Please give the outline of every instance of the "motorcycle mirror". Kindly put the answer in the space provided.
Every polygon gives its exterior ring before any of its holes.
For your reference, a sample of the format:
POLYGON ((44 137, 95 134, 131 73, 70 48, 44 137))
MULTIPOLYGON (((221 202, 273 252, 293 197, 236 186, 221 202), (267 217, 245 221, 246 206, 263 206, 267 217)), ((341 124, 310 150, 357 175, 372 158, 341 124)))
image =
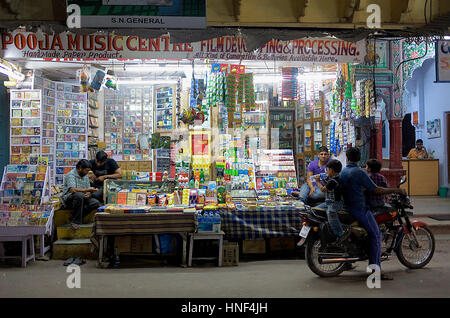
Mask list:
POLYGON ((400 188, 400 185, 404 184, 407 180, 407 178, 405 174, 403 177, 402 175, 399 185, 400 188))

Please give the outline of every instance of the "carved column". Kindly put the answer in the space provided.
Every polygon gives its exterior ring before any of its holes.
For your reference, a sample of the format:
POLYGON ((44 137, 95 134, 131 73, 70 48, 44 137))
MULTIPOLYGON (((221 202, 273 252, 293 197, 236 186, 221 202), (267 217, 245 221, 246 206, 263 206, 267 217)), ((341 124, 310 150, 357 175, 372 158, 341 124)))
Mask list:
POLYGON ((386 177, 389 183, 390 187, 397 187, 400 181, 401 177, 405 174, 405 170, 403 170, 402 161, 402 118, 394 118, 389 120, 390 138, 390 153, 389 170, 382 170, 382 174, 386 177))

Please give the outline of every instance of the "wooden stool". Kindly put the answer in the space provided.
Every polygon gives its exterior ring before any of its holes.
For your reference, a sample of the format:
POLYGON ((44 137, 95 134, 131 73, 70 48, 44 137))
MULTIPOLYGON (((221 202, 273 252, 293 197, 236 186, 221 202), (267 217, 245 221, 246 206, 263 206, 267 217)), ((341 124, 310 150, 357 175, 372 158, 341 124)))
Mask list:
POLYGON ((214 232, 207 232, 189 233, 190 240, 189 249, 189 253, 188 266, 191 267, 192 265, 192 261, 193 259, 198 260, 213 260, 217 259, 218 261, 218 266, 221 267, 222 265, 223 242, 223 237, 225 233, 222 231, 218 233, 214 232), (196 240, 218 240, 219 242, 219 253, 218 257, 197 257, 193 258, 192 255, 193 254, 194 242, 196 240))
POLYGON ((10 242, 17 241, 22 242, 22 255, 20 256, 8 256, 0 255, 0 258, 5 259, 21 259, 22 263, 22 267, 26 267, 27 262, 31 260, 35 261, 34 239, 33 235, 26 235, 24 236, 0 236, 0 242, 10 242), (29 255, 27 250, 29 250, 30 254, 29 255), (27 249, 27 245, 28 243, 28 247, 27 249))

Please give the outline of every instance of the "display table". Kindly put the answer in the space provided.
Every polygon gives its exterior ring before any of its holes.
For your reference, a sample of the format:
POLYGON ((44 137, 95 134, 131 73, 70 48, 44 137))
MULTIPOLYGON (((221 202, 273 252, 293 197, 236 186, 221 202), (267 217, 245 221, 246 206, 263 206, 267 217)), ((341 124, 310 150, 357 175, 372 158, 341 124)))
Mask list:
POLYGON ((221 228, 225 233, 225 239, 252 239, 278 237, 294 236, 298 236, 302 226, 299 212, 303 209, 292 207, 270 207, 259 210, 255 210, 246 209, 240 210, 233 210, 223 209, 219 210, 221 217, 221 228))
POLYGON ((103 254, 107 241, 108 236, 131 235, 173 234, 179 234, 183 240, 182 266, 186 267, 186 255, 187 235, 196 231, 198 225, 194 213, 169 213, 164 213, 127 214, 120 214, 98 213, 95 216, 93 230, 93 234, 91 241, 98 250, 98 264, 101 268, 103 264, 103 254))
POLYGON ((1 259, 17 258, 21 260, 22 267, 26 267, 27 262, 30 260, 35 260, 34 241, 34 236, 38 236, 40 240, 39 255, 42 258, 51 246, 45 246, 44 241, 45 235, 52 235, 54 209, 52 208, 45 225, 33 226, 4 226, 0 227, 0 245, 4 242, 11 242, 16 241, 22 243, 22 252, 21 256, 4 256, 3 246, 0 246, 0 260, 1 259), (29 255, 26 251, 29 250, 29 255))

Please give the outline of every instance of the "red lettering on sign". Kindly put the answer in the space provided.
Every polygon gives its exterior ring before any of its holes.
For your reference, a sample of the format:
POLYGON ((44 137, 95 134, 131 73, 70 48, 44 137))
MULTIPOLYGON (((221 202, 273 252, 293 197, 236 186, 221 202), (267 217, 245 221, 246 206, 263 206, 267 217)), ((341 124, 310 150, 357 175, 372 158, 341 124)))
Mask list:
POLYGON ((127 38, 126 45, 128 49, 132 51, 136 51, 137 50, 136 46, 132 47, 131 42, 132 40, 136 40, 137 42, 138 37, 136 36, 131 36, 127 38))
POLYGON ((139 51, 148 51, 148 47, 147 49, 145 41, 143 38, 139 38, 139 51))
POLYGON ((83 35, 83 49, 87 51, 90 51, 94 49, 94 39, 92 35, 83 35), (87 39, 89 36, 89 44, 91 45, 88 45, 88 41, 87 39))
POLYGON ((123 36, 116 36, 115 38, 114 36, 113 42, 113 46, 114 50, 120 51, 123 50, 123 45, 119 46, 117 44, 117 40, 123 40, 123 36))
POLYGON ((20 49, 20 50, 25 48, 26 44, 26 39, 24 35, 20 33, 18 35, 17 33, 14 39, 14 43, 16 47, 16 48, 20 49))
POLYGON ((77 51, 81 50, 80 49, 80 35, 76 35, 74 39, 72 34, 68 34, 67 41, 68 39, 68 50, 74 50, 74 46, 77 51))
POLYGON ((105 35, 97 35, 95 38, 95 43, 100 46, 96 46, 95 50, 100 51, 104 51, 106 49, 106 45, 105 41, 106 37, 105 35))
POLYGON ((8 45, 13 43, 13 39, 11 33, 2 33, 2 49, 5 50, 7 46, 8 45))
POLYGON ((154 51, 160 51, 160 39, 158 38, 154 39, 150 39, 149 50, 149 51, 153 51, 154 48, 154 51))

